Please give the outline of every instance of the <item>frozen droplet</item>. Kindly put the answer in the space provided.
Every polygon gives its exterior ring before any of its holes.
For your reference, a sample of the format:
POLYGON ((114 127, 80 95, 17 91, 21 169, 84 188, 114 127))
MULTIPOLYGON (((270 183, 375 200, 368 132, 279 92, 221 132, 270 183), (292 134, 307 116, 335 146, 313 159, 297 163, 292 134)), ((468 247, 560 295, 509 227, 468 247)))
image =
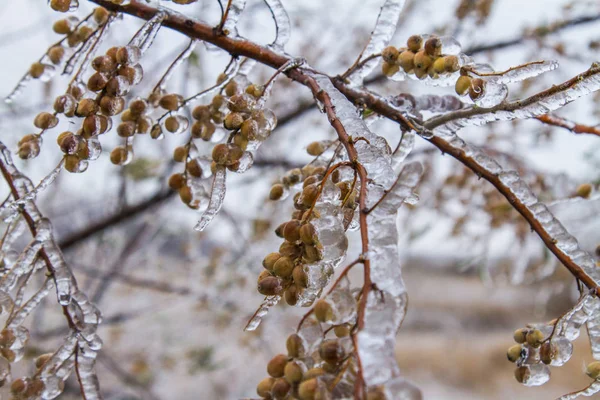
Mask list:
POLYGON ((207 209, 205 210, 196 226, 194 228, 195 230, 200 231, 204 230, 210 223, 221 208, 226 194, 226 169, 223 167, 217 167, 217 170, 214 176, 211 191, 210 201, 207 209))
POLYGON ((561 366, 565 364, 571 357, 573 352, 573 345, 570 340, 565 337, 557 337, 550 340, 548 345, 551 349, 552 355, 552 360, 550 365, 555 366, 561 366))
POLYGON ((537 363, 539 364, 525 365, 518 367, 516 374, 520 376, 523 385, 528 386, 540 386, 547 382, 550 378, 550 371, 547 365, 537 363))
POLYGON ((262 318, 268 313, 269 309, 277 304, 280 300, 282 296, 267 296, 261 304, 244 329, 246 331, 252 331, 256 330, 262 321, 262 318))

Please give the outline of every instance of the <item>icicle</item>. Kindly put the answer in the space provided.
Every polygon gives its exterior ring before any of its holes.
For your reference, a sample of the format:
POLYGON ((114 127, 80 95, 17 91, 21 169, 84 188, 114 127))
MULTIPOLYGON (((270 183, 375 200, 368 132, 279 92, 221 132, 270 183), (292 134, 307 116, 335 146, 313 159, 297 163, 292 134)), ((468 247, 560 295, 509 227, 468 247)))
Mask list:
POLYGON ((253 316, 249 321, 243 331, 252 331, 256 330, 262 321, 262 318, 268 313, 269 309, 279 303, 281 296, 267 296, 261 304, 258 309, 253 316))
POLYGON ((212 185, 210 201, 208 207, 204 212, 194 229, 198 231, 203 231, 210 223, 214 217, 221 209, 226 193, 226 171, 225 167, 219 166, 216 170, 212 185))
POLYGON ((371 279, 379 290, 370 292, 365 311, 365 327, 358 333, 358 348, 363 366, 365 382, 369 385, 378 385, 383 384, 400 375, 394 352, 394 347, 396 331, 404 318, 407 304, 407 296, 400 267, 401 263, 397 247, 398 236, 396 222, 396 212, 407 197, 411 195, 423 172, 423 167, 418 161, 405 166, 394 185, 386 191, 377 186, 373 186, 368 199, 370 206, 379 203, 368 215, 368 229, 370 241, 370 251, 368 255, 371 265, 371 279), (379 199, 386 193, 386 197, 380 202, 379 199))
POLYGON ((290 20, 286 10, 280 0, 264 0, 270 10, 274 20, 276 28, 276 37, 271 46, 278 51, 283 51, 285 46, 289 40, 291 28, 290 20))
POLYGON ((253 69, 257 64, 256 60, 248 58, 246 58, 239 64, 239 69, 237 73, 239 75, 247 76, 253 69))
POLYGON ((590 342, 592 355, 595 360, 600 361, 600 310, 596 309, 593 315, 592 314, 586 323, 590 342))
POLYGON ((44 190, 50 185, 52 184, 62 169, 62 162, 61 162, 45 177, 44 177, 36 187, 26 195, 15 201, 4 204, 0 209, 0 217, 6 222, 13 219, 20 211, 20 206, 25 204, 30 201, 35 199, 40 192, 44 190))
MULTIPOLYGON (((361 54, 359 62, 372 55, 381 52, 389 43, 395 32, 398 21, 406 0, 386 0, 379 13, 375 27, 371 35, 370 40, 361 54)), ((364 79, 379 63, 379 59, 374 59, 365 63, 352 74, 349 78, 354 85, 362 85, 364 79)))
POLYGON ((237 37, 237 31, 236 27, 239 19, 244 10, 246 4, 246 0, 231 0, 231 4, 230 2, 227 13, 227 17, 223 25, 223 29, 229 37, 237 37))
POLYGON ((402 132, 400 142, 396 150, 392 155, 392 167, 395 173, 398 173, 401 165, 408 156, 414 147, 415 139, 416 135, 415 131, 411 130, 402 132))
POLYGON ((161 10, 156 13, 154 17, 147 21, 131 40, 128 45, 129 46, 135 47, 139 48, 141 55, 151 46, 156 36, 162 25, 162 22, 169 16, 166 10, 161 10))
POLYGON ((364 328, 357 334, 358 344, 358 350, 364 373, 365 383, 370 386, 384 384, 393 378, 401 374, 396 360, 394 347, 396 331, 404 317, 406 306, 406 298, 397 298, 384 291, 372 290, 368 296, 364 321, 364 328))
POLYGON ((600 391, 600 381, 596 380, 596 381, 592 382, 589 386, 579 391, 572 393, 567 394, 557 399, 559 400, 571 400, 581 396, 585 397, 589 397, 593 396, 600 391))
MULTIPOLYGON (((336 115, 349 135, 353 138, 363 137, 368 141, 355 141, 358 159, 365 168, 369 177, 367 207, 377 206, 370 211, 368 216, 369 254, 362 255, 370 260, 371 268, 371 278, 377 289, 369 292, 364 317, 364 327, 358 334, 358 351, 363 367, 365 381, 367 385, 382 385, 399 377, 400 373, 394 353, 394 347, 396 332, 405 314, 407 302, 407 295, 401 273, 397 242, 396 212, 406 199, 413 196, 413 190, 418 183, 423 171, 422 165, 417 162, 406 165, 396 179, 392 165, 391 149, 385 139, 369 131, 364 121, 359 117, 356 109, 333 85, 327 77, 315 76, 320 88, 328 94, 335 109, 336 115)), ((399 158, 407 154, 412 144, 408 142, 401 152, 399 158)))
POLYGON ((449 135, 465 127, 472 126, 480 126, 492 122, 531 118, 554 111, 579 98, 600 89, 600 64, 594 63, 590 69, 571 80, 547 90, 550 94, 535 95, 523 100, 506 104, 502 104, 491 108, 466 109, 461 111, 432 118, 426 121, 424 125, 426 129, 434 129, 438 132, 449 135))
POLYGON ((15 328, 23 323, 25 319, 33 310, 46 296, 49 292, 53 285, 53 281, 48 278, 42 287, 24 306, 19 309, 17 313, 13 315, 11 320, 9 324, 8 323, 8 328, 15 328))

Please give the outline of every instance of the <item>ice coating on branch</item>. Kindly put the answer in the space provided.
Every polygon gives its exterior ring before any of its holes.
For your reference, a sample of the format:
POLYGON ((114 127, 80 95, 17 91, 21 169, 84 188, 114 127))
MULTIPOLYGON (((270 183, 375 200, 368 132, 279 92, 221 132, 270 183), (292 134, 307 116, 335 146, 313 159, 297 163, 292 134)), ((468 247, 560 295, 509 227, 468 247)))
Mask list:
POLYGON ((151 46, 156 36, 162 25, 162 23, 169 15, 167 11, 163 9, 159 11, 149 20, 148 20, 129 42, 128 46, 139 49, 140 55, 143 55, 146 50, 151 46))
POLYGON ((232 0, 227 10, 227 17, 224 22, 223 29, 228 36, 237 37, 237 31, 236 27, 239 19, 244 10, 246 4, 246 0, 232 0))
POLYGON ((566 337, 568 340, 573 341, 579 336, 581 327, 589 318, 591 313, 600 308, 600 303, 597 298, 589 294, 584 294, 572 308, 560 317, 556 323, 556 329, 552 336, 566 337))
POLYGON ((530 118, 542 115, 558 109, 579 98, 600 89, 600 66, 594 63, 591 68, 573 79, 539 94, 520 101, 496 106, 491 108, 469 109, 458 111, 452 115, 444 115, 432 118, 425 122, 425 127, 429 129, 435 128, 438 133, 450 134, 468 126, 480 126, 491 122, 530 118))
POLYGON ((28 73, 22 77, 17 83, 13 90, 5 97, 5 103, 10 104, 14 102, 15 98, 19 96, 24 90, 29 82, 33 79, 29 73, 28 73))
POLYGON ((196 39, 192 39, 186 47, 183 52, 179 54, 177 58, 170 64, 167 70, 162 77, 153 90, 162 93, 166 91, 166 85, 169 80, 172 76, 175 71, 184 61, 188 59, 193 52, 199 41, 196 39))
POLYGON ((209 95, 215 92, 219 91, 223 88, 237 75, 240 68, 240 63, 237 59, 233 59, 232 61, 225 70, 224 73, 226 77, 222 82, 215 85, 194 95, 186 100, 185 103, 189 105, 200 100, 209 95))
POLYGON ((600 391, 600 381, 596 380, 596 381, 592 382, 589 386, 579 391, 567 394, 557 399, 558 400, 570 400, 575 399, 581 396, 585 397, 589 397, 593 396, 600 391))
MULTIPOLYGON (((406 0, 386 0, 379 13, 374 30, 372 32, 368 43, 359 57, 358 63, 372 55, 381 52, 389 43, 395 32, 398 21, 406 0)), ((376 68, 380 61, 378 57, 363 64, 361 67, 357 68, 349 78, 352 84, 358 86, 362 85, 365 77, 376 68)))
POLYGON ((358 334, 358 352, 362 362, 365 382, 369 386, 384 384, 393 378, 401 374, 396 360, 394 347, 396 332, 405 314, 406 306, 406 298, 396 297, 385 291, 377 291, 373 290, 369 292, 366 308, 364 328, 358 334))
POLYGON ((78 344, 79 347, 76 354, 76 366, 79 380, 82 392, 82 394, 86 400, 97 400, 102 399, 98 378, 95 372, 95 365, 97 354, 97 352, 93 350, 85 343, 80 341, 78 344))
POLYGON ((198 231, 203 231, 208 226, 215 216, 220 210, 223 204, 226 192, 226 168, 222 166, 218 166, 213 179, 210 199, 208 207, 203 213, 194 229, 198 231))
POLYGON ((279 51, 283 51, 285 45, 286 45, 290 38, 291 26, 290 20, 288 14, 280 0, 264 0, 270 10, 276 26, 276 36, 274 41, 271 46, 279 51))
POLYGON ((114 16, 110 16, 105 25, 94 34, 92 38, 89 38, 81 49, 76 50, 74 56, 69 59, 63 70, 63 74, 71 74, 78 64, 80 67, 75 77, 77 78, 82 76, 91 64, 90 61, 94 54, 94 49, 97 49, 108 35, 110 25, 114 22, 115 18, 114 16), (85 54, 85 55, 81 61, 81 56, 85 54))
POLYGON ((5 222, 9 222, 14 217, 19 214, 20 206, 36 198, 38 194, 52 184, 62 169, 62 161, 60 164, 45 177, 44 177, 36 187, 26 195, 17 200, 5 204, 0 207, 0 216, 5 222))
MULTIPOLYGON (((371 279, 378 289, 370 292, 365 315, 365 325, 358 335, 358 346, 365 373, 365 380, 368 385, 376 385, 383 384, 394 377, 398 377, 400 373, 395 358, 394 347, 396 332, 405 315, 407 303, 407 296, 401 272, 401 262, 398 252, 398 235, 396 223, 396 216, 398 209, 407 197, 411 196, 423 172, 423 168, 419 161, 405 165, 395 184, 388 190, 387 195, 368 216, 370 245, 371 279)), ((385 193, 381 187, 371 186, 369 193, 369 207, 375 204, 385 193)))
POLYGON ((586 323, 590 342, 592 355, 595 360, 600 361, 600 300, 594 298, 595 301, 589 301, 585 303, 587 313, 589 317, 586 323))
POLYGON ((521 179, 516 171, 505 170, 493 159, 479 149, 470 145, 444 126, 440 126, 433 132, 436 137, 443 140, 454 149, 459 151, 491 175, 497 176, 503 187, 511 193, 517 201, 524 205, 527 213, 538 222, 541 228, 554 242, 559 251, 577 265, 598 284, 600 284, 600 269, 596 267, 595 261, 591 255, 580 248, 576 238, 572 236, 554 216, 545 204, 541 203, 525 182, 521 179))
POLYGON ((436 113, 454 111, 464 108, 465 104, 457 97, 452 95, 445 95, 441 96, 437 95, 428 95, 414 96, 407 93, 403 93, 393 97, 389 101, 390 105, 402 112, 427 111, 436 113))
POLYGON ((403 131, 401 134, 401 138, 399 144, 396 149, 392 155, 392 167, 395 173, 399 173, 402 164, 406 158, 414 148, 415 139, 416 135, 415 131, 411 130, 412 131, 403 131))
POLYGON ((499 84, 506 84, 516 82, 518 82, 535 77, 544 73, 557 69, 559 65, 557 61, 538 61, 529 63, 512 68, 498 75, 483 76, 484 79, 489 82, 493 82, 499 84))
MULTIPOLYGON (((30 231, 36 236, 23 251, 0 282, 0 307, 12 309, 8 327, 16 339, 9 349, 17 362, 25 353, 24 347, 30 334, 22 324, 26 318, 47 294, 54 284, 56 288, 57 299, 67 317, 71 332, 51 359, 38 373, 45 386, 42 395, 42 399, 53 399, 60 395, 64 387, 64 381, 73 370, 74 362, 73 357, 75 344, 80 341, 80 349, 85 352, 80 371, 86 377, 82 379, 88 399, 100 398, 95 388, 96 377, 91 360, 102 346, 102 342, 96 333, 97 327, 101 320, 100 312, 77 287, 77 283, 54 238, 50 222, 40 214, 34 202, 31 198, 23 204, 23 211, 29 215, 30 231), (25 292, 22 285, 14 286, 18 282, 25 284, 31 274, 42 268, 47 269, 50 279, 46 279, 43 286, 18 309, 14 309, 21 304, 25 292), (13 308, 10 304, 12 300, 9 292, 18 286, 13 308)), ((19 198, 27 196, 34 188, 30 180, 19 172, 14 165, 9 150, 0 141, 0 163, 4 172, 10 176, 14 197, 19 198)))
POLYGON ((52 280, 47 279, 41 289, 33 296, 29 299, 25 305, 18 310, 15 314, 10 317, 12 318, 8 326, 10 328, 14 328, 22 324, 27 316, 31 313, 36 306, 45 298, 54 284, 52 280))
MULTIPOLYGON (((355 141, 358 158, 367 171, 369 179, 368 188, 367 207, 371 207, 379 202, 378 206, 370 211, 368 218, 369 252, 366 256, 370 261, 372 282, 377 289, 369 291, 364 318, 364 326, 358 334, 358 351, 363 367, 365 383, 369 386, 385 384, 400 375, 394 352, 395 335, 405 314, 407 303, 407 295, 401 273, 401 263, 397 248, 398 235, 396 223, 397 210, 407 198, 412 196, 423 172, 423 166, 417 162, 406 165, 398 176, 394 174, 391 151, 385 139, 371 132, 359 115, 355 107, 336 89, 327 77, 314 76, 320 87, 330 96, 336 115, 349 135, 353 138, 363 137, 368 140, 355 141), (386 192, 386 197, 379 201, 386 192)), ((405 158, 412 146, 409 142, 400 154, 405 158)), ((409 399, 420 397, 420 391, 410 391, 409 399)))
MULTIPOLYGON (((263 93, 261 97, 257 100, 256 106, 261 109, 265 107, 267 101, 270 95, 271 90, 277 79, 281 74, 277 74, 274 78, 269 81, 267 85, 263 89, 263 93)), ((284 64, 280 69, 281 73, 284 73, 290 70, 298 67, 304 64, 305 60, 300 58, 296 59, 291 59, 284 64)))
POLYGON ((244 329, 246 331, 252 331, 256 330, 262 321, 262 319, 268 312, 270 308, 278 304, 282 297, 277 295, 275 296, 267 296, 263 301, 255 313, 249 321, 244 329))

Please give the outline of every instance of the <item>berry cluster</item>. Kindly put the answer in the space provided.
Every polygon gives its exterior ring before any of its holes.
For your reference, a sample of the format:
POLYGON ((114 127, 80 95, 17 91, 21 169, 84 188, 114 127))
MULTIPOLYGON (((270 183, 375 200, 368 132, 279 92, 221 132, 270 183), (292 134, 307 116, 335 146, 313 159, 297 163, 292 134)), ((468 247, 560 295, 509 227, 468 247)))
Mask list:
MULTIPOLYGON (((210 159, 210 171, 214 175, 218 168, 225 168, 233 172, 244 172, 252 165, 253 157, 251 152, 257 149, 263 141, 267 139, 276 124, 276 119, 272 111, 262 106, 263 89, 253 84, 242 82, 243 78, 239 76, 239 80, 231 79, 224 73, 217 78, 217 85, 223 84, 221 92, 213 97, 209 104, 195 106, 191 113, 194 122, 191 127, 191 137, 186 145, 176 148, 173 155, 174 161, 184 163, 185 167, 183 172, 174 174, 169 178, 169 187, 178 191, 183 202, 194 209, 199 207, 199 200, 193 193, 193 180, 202 178, 204 170, 198 158, 190 155, 192 151, 198 151, 192 139, 201 139, 206 142, 221 141, 223 132, 227 134, 227 143, 217 143, 212 147, 210 159), (223 129, 217 129, 220 124, 223 129)), ((180 133, 188 129, 189 123, 187 117, 176 113, 186 105, 186 100, 178 94, 166 94, 156 101, 157 105, 168 111, 163 124, 164 129, 173 133, 180 133)), ((162 126, 155 124, 150 135, 156 138, 162 134, 162 126)))
MULTIPOLYGON (((348 386, 348 381, 338 378, 347 372, 352 346, 350 336, 350 328, 348 324, 334 326, 332 337, 320 341, 315 351, 311 351, 312 347, 300 334, 291 334, 286 341, 287 354, 278 354, 270 360, 267 366, 268 377, 263 379, 257 386, 257 394, 265 399, 290 399, 311 400, 329 398, 332 388, 348 386)), ((307 320, 305 324, 315 324, 314 320, 307 320)))
MULTIPOLYGON (((314 207, 323 190, 324 180, 327 171, 325 166, 314 166, 309 164, 301 169, 297 168, 288 171, 279 182, 272 186, 268 197, 275 201, 285 198, 292 188, 302 188, 294 196, 293 200, 294 210, 289 221, 282 223, 275 231, 276 235, 284 239, 278 251, 267 255, 263 261, 264 269, 258 277, 258 292, 267 296, 282 295, 289 305, 296 305, 301 297, 303 307, 315 301, 313 296, 303 297, 304 291, 308 286, 309 265, 323 260, 324 254, 324 248, 318 237, 318 231, 311 221, 320 217, 319 212, 314 207)), ((356 201, 357 191, 351 180, 342 180, 339 167, 333 170, 328 176, 335 185, 334 190, 347 220, 351 221, 356 207, 356 201)))
MULTIPOLYGON (((42 131, 37 134, 27 134, 19 141, 17 154, 23 159, 35 158, 39 155, 43 132, 56 126, 59 121, 56 115, 62 113, 68 118, 76 116, 84 118, 83 125, 74 141, 70 140, 63 145, 62 142, 68 132, 63 133, 58 140, 59 145, 66 155, 65 162, 65 168, 72 172, 79 172, 86 169, 87 164, 79 162, 75 157, 84 160, 90 159, 89 154, 95 155, 97 151, 90 151, 90 147, 95 148, 96 144, 90 145, 82 141, 110 129, 111 121, 106 115, 95 115, 99 108, 97 103, 103 99, 83 98, 87 91, 85 86, 79 82, 73 81, 67 89, 67 93, 56 98, 54 104, 54 113, 44 112, 39 113, 34 119, 34 126, 42 131)), ((44 57, 30 67, 29 74, 33 79, 42 78, 54 70, 56 65, 60 64, 69 48, 76 47, 88 40, 98 27, 102 26, 108 22, 110 14, 106 9, 99 7, 94 10, 88 23, 78 23, 77 18, 71 17, 57 21, 53 27, 55 32, 65 36, 68 48, 62 47, 63 40, 49 49, 44 57)), ((94 82, 94 78, 95 74, 90 78, 90 82, 94 82)))
POLYGON ((310 164, 300 169, 291 169, 284 177, 281 183, 276 184, 271 188, 270 197, 273 201, 283 197, 284 193, 289 187, 302 185, 302 190, 294 195, 294 210, 289 221, 282 223, 275 231, 276 235, 284 239, 278 252, 271 253, 264 258, 263 265, 265 269, 260 274, 258 278, 258 290, 261 294, 269 296, 282 294, 289 305, 295 305, 305 289, 308 285, 307 265, 323 259, 323 249, 318 237, 317 231, 313 224, 309 222, 311 218, 319 217, 314 212, 309 216, 310 209, 315 203, 320 192, 319 187, 326 171, 324 166, 315 167, 310 164))
POLYGON ((460 60, 458 56, 449 54, 443 55, 443 42, 440 38, 433 36, 425 40, 421 35, 414 35, 408 38, 406 48, 396 48, 392 46, 385 48, 382 52, 383 63, 382 66, 382 72, 388 77, 397 74, 401 68, 407 75, 413 75, 419 79, 424 79, 429 76, 432 79, 438 79, 442 76, 448 75, 457 72, 460 68, 460 60))
MULTIPOLYGON (((58 143, 65 155, 65 168, 71 172, 83 172, 87 166, 87 160, 94 159, 80 150, 82 144, 89 148, 90 141, 94 141, 97 147, 101 145, 98 141, 93 139, 111 129, 112 123, 111 117, 121 113, 125 106, 124 96, 128 94, 132 86, 137 85, 141 81, 143 74, 142 68, 138 63, 141 56, 140 48, 133 46, 124 47, 111 47, 104 55, 96 57, 91 64, 95 71, 88 79, 86 88, 76 85, 70 85, 67 93, 56 98, 54 105, 55 113, 61 113, 68 117, 76 116, 83 119, 82 127, 74 134, 70 132, 64 132, 59 138, 58 143), (85 97, 89 92, 93 92, 96 97, 85 97), (63 140, 68 138, 67 143, 63 140)), ((132 149, 130 145, 116 147, 110 154, 110 159, 113 164, 120 165, 128 164, 132 157, 132 149)), ((130 129, 127 121, 119 125, 118 134, 127 138, 137 131, 143 132, 143 125, 149 121, 144 120, 135 126, 141 125, 141 129, 130 129)), ((125 119, 132 119, 137 118, 136 111, 130 110, 125 119)), ((99 152, 93 151, 94 155, 99 152)), ((139 107, 144 108, 140 103, 139 107)))
POLYGON ((555 366, 561 366, 569 360, 572 354, 573 346, 569 338, 562 336, 554 335, 554 327, 556 320, 548 324, 543 324, 534 326, 530 326, 516 330, 514 334, 514 339, 517 344, 509 348, 507 352, 507 357, 509 361, 517 363, 517 368, 515 371, 515 378, 521 383, 528 386, 535 386, 543 384, 549 380, 550 376, 548 365, 555 366))
POLYGON ((53 352, 39 355, 35 360, 34 365, 36 372, 33 376, 15 379, 10 386, 11 399, 18 400, 22 400, 42 398, 52 398, 63 392, 65 385, 63 379, 44 379, 43 375, 43 371, 54 356, 53 352))

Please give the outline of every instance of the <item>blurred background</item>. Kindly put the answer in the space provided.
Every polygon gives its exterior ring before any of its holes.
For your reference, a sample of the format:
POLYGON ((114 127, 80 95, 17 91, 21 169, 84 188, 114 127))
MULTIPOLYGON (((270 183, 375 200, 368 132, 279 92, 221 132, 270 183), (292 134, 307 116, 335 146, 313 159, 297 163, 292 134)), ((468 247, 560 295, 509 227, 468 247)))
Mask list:
MULTIPOLYGON (((292 201, 268 202, 269 187, 288 170, 311 161, 304 148, 311 142, 336 137, 327 121, 314 107, 308 90, 283 78, 277 81, 268 104, 280 120, 277 128, 258 153, 255 166, 243 175, 228 174, 226 205, 210 227, 200 234, 192 229, 200 214, 182 204, 176 194, 167 191, 166 178, 178 168, 170 160, 173 148, 185 142, 186 135, 170 135, 160 142, 143 135, 136 139, 134 161, 124 168, 110 164, 108 154, 120 139, 113 133, 102 138, 105 153, 80 175, 63 172, 37 203, 50 219, 80 285, 104 313, 104 322, 98 331, 105 342, 97 366, 105 399, 235 399, 255 396, 255 385, 266 373, 266 361, 285 349, 285 340, 305 310, 275 306, 256 332, 243 332, 244 325, 263 299, 254 289, 262 258, 279 245, 272 230, 289 217, 292 201)), ((568 309, 578 299, 574 279, 555 260, 524 221, 490 185, 419 138, 410 158, 426 164, 425 178, 418 188, 419 204, 399 210, 400 249, 410 302, 407 316, 398 335, 396 354, 403 373, 421 388, 426 399, 548 399, 582 388, 590 382, 582 370, 592 360, 585 332, 575 343, 575 355, 563 368, 553 368, 550 382, 539 388, 526 388, 517 383, 504 353, 512 343, 512 332, 528 323, 549 321, 568 309)), ((467 54, 500 70, 532 60, 557 59, 561 67, 534 80, 510 86, 510 98, 523 97, 562 82, 587 69, 600 55, 600 5, 597 0, 408 0, 392 44, 400 48, 411 34, 432 33, 454 35, 467 54)), ((598 230, 600 198, 580 199, 574 196, 578 184, 591 183, 596 189, 600 176, 599 137, 546 126, 535 121, 494 124, 461 132, 463 138, 486 149, 505 166, 517 169, 587 250, 593 252, 600 241, 598 230)), ((292 20, 292 35, 287 52, 332 75, 343 72, 359 54, 373 27, 383 0, 282 0, 292 20)), ((62 16, 51 11, 44 0, 25 0, 0 3, 0 94, 6 97, 29 67, 60 37, 52 32, 52 23, 62 16)), ((0 139, 13 150, 22 135, 34 132, 32 120, 39 111, 50 111, 54 97, 64 91, 69 77, 57 76, 49 82, 31 81, 13 104, 0 104, 0 139)), ((169 82, 168 90, 187 97, 211 85, 230 59, 226 53, 200 45, 169 82)), ((174 58, 187 46, 188 38, 164 28, 141 62, 146 75, 130 96, 147 95, 174 58)), ((30 319, 30 358, 54 348, 65 333, 62 316, 53 296, 49 296, 30 319)), ((268 44, 276 32, 267 8, 258 0, 250 0, 239 24, 240 35, 268 44)), ((64 121, 45 137, 40 158, 17 163, 36 183, 55 167, 62 155, 55 143, 55 135, 70 128, 64 121)), ((382 94, 453 94, 453 88, 431 88, 414 81, 394 82, 380 78, 378 69, 369 79, 369 87, 382 94)), ((557 114, 587 125, 598 124, 598 96, 591 95, 560 110, 557 114)), ((217 0, 201 0, 185 8, 163 0, 161 4, 216 25, 221 17, 217 0)), ((126 44, 142 22, 126 15, 113 26, 101 49, 126 44)), ((398 125, 381 119, 370 127, 395 145, 399 137, 398 125)), ((264 83, 274 71, 258 65, 250 76, 255 83, 264 83)), ((78 387, 71 380, 62 398, 78 398, 78 387)), ((350 233, 349 261, 357 254, 357 233, 350 233)), ((94 4, 80 0, 79 17, 87 14, 94 4)), ((0 191, 3 197, 9 189, 2 181, 0 191)))

